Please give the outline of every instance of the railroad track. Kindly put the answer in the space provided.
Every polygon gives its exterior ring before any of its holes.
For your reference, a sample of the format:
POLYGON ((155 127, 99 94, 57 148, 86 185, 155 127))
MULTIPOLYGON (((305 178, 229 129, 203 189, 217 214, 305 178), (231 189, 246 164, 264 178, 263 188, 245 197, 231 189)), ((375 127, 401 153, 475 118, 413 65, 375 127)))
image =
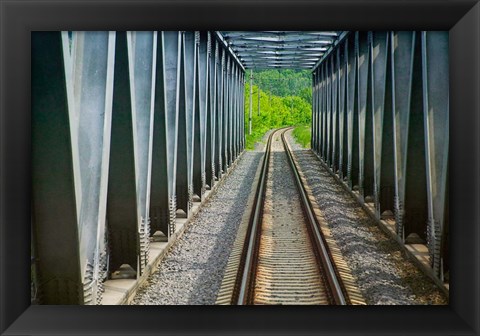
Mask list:
POLYGON ((284 134, 291 128, 287 128, 272 132, 268 139, 265 153, 257 179, 255 194, 248 219, 240 228, 217 300, 217 304, 309 304, 332 305, 365 304, 357 288, 347 266, 343 261, 337 247, 331 248, 331 239, 322 232, 322 217, 303 179, 284 134), (283 190, 287 190, 285 195, 274 194, 274 184, 282 183, 283 190))

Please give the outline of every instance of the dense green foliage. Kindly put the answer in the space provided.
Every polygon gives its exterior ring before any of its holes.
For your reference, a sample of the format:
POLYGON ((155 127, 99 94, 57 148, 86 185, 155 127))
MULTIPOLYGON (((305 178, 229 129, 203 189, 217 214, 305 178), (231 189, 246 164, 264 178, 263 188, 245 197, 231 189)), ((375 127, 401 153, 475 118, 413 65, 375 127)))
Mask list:
MULTIPOLYGON (((254 77, 254 84, 260 86, 261 90, 268 92, 276 96, 284 97, 289 96, 298 96, 310 103, 312 97, 311 82, 312 75, 310 71, 306 70, 297 70, 283 69, 281 70, 272 70, 256 71, 253 73, 254 77)), ((249 81, 249 72, 247 72, 247 78, 249 81)))
POLYGON ((302 147, 306 148, 310 148, 311 134, 311 132, 310 125, 301 125, 303 126, 298 126, 292 131, 293 135, 296 140, 302 147))
POLYGON ((249 126, 250 99, 249 70, 246 74, 247 81, 245 89, 245 115, 246 137, 246 149, 253 149, 255 143, 270 129, 293 125, 303 125, 311 123, 311 99, 312 95, 311 90, 311 71, 281 70, 266 70, 253 73, 254 79, 252 102, 252 134, 248 136, 249 126), (258 100, 260 94, 260 112, 258 106, 258 100))

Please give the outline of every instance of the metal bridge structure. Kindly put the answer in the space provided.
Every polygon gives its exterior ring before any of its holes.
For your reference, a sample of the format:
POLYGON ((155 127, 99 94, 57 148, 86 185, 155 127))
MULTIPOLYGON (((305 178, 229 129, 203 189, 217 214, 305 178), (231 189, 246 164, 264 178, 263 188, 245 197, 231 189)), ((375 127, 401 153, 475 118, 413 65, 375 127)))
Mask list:
POLYGON ((402 243, 408 243, 411 236, 427 243, 431 266, 435 275, 441 278, 448 269, 448 217, 449 89, 448 32, 352 32, 337 41, 336 47, 322 57, 321 61, 313 70, 313 103, 312 148, 338 177, 345 182, 352 191, 357 191, 361 202, 373 202, 377 219, 394 213, 396 234, 402 243))
POLYGON ((123 264, 128 264, 139 278, 148 262, 150 238, 159 232, 168 240, 174 235, 177 210, 190 215, 194 196, 200 198, 221 179, 245 148, 245 69, 311 69, 313 74, 312 149, 337 176, 366 203, 373 201, 378 219, 393 212, 398 238, 405 243, 412 234, 427 242, 432 270, 441 278, 448 265, 448 32, 358 32, 336 31, 321 32, 241 31, 157 31, 153 32, 48 32, 32 34, 32 255, 39 301, 45 304, 98 304, 102 300, 103 282, 123 264))

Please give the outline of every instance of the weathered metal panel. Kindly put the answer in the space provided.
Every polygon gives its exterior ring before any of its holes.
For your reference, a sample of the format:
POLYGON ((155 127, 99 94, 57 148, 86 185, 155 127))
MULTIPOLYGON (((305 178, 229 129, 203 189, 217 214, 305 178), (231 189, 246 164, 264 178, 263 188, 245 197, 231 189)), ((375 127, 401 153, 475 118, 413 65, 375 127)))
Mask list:
POLYGON ((241 117, 242 123, 242 150, 244 150, 246 145, 246 137, 245 132, 246 134, 245 127, 246 127, 245 122, 245 117, 244 119, 245 111, 245 101, 243 98, 245 95, 245 85, 246 81, 245 76, 245 71, 242 75, 242 92, 241 96, 242 108, 242 119, 241 117))
POLYGON ((327 62, 325 62, 322 67, 322 76, 321 74, 322 82, 322 88, 321 115, 322 113, 321 120, 322 123, 321 128, 321 139, 322 143, 321 148, 321 157, 326 161, 327 145, 327 112, 328 92, 327 87, 328 89, 327 83, 328 85, 327 78, 328 75, 327 70, 327 62))
POLYGON ((317 91, 318 87, 317 80, 317 71, 312 72, 312 114, 311 133, 311 137, 310 141, 312 150, 316 153, 316 134, 317 106, 317 91))
POLYGON ((387 32, 373 32, 370 47, 370 51, 371 57, 370 61, 371 71, 371 96, 373 116, 373 152, 374 174, 374 199, 376 215, 380 219, 380 196, 381 174, 382 151, 384 120, 386 85, 387 69, 388 43, 388 36, 387 32))
POLYGON ((231 157, 231 161, 234 162, 237 156, 237 134, 236 130, 238 113, 237 109, 238 107, 237 83, 238 69, 234 62, 233 64, 232 85, 231 91, 232 101, 232 107, 231 138, 232 144, 231 157))
POLYGON ((207 91, 209 67, 208 56, 208 44, 209 44, 207 32, 196 32, 197 64, 197 76, 195 106, 194 139, 194 152, 193 159, 194 163, 193 170, 193 192, 201 198, 202 198, 206 188, 206 178, 205 174, 206 152, 207 122, 207 91))
POLYGON ((341 112, 340 107, 340 85, 341 63, 341 48, 342 47, 338 46, 336 52, 331 56, 335 58, 335 67, 336 77, 335 92, 336 90, 335 99, 335 103, 336 105, 334 117, 334 124, 333 151, 333 165, 332 165, 334 173, 339 173, 340 159, 340 137, 342 133, 340 131, 340 122, 342 110, 341 112))
POLYGON ((102 284, 106 276, 105 268, 107 264, 105 226, 111 127, 115 41, 115 32, 84 32, 71 34, 63 33, 38 33, 33 40, 34 53, 32 69, 35 80, 32 87, 33 111, 33 129, 47 134, 38 134, 34 131, 33 203, 35 208, 33 216, 39 263, 40 290, 44 295, 40 302, 51 303, 74 303, 95 304, 101 301, 102 284), (63 161, 62 170, 51 169, 52 162, 63 161), (79 293, 78 275, 83 283, 82 293, 79 293), (62 234, 53 245, 52 240, 56 233, 62 234), (58 128, 48 135, 51 124, 58 128), (64 184, 73 186, 75 195, 72 202, 72 189, 64 184), (68 225, 68 217, 72 226, 75 220, 76 229, 68 225), (36 176, 52 185, 44 185, 36 176), (50 101, 57 94, 58 102, 50 101), (51 77, 52 83, 43 82, 51 77), (52 159, 54 153, 60 157, 52 159), (56 218, 61 218, 62 222, 58 223, 56 218), (62 262, 63 258, 72 258, 62 262), (58 204, 65 208, 58 209, 58 204), (46 150, 45 145, 52 146, 46 150), (45 44, 45 48, 37 44, 45 44))
POLYGON ((222 167, 223 172, 226 172, 229 165, 229 160, 228 156, 229 152, 229 145, 228 132, 230 124, 229 115, 229 83, 230 75, 229 77, 231 61, 230 63, 230 58, 227 53, 225 56, 225 65, 223 73, 223 130, 222 151, 223 149, 222 158, 222 167))
POLYGON ((66 70, 63 65, 68 52, 68 37, 63 36, 66 40, 62 41, 62 32, 35 32, 31 34, 32 48, 32 199, 32 216, 36 257, 35 261, 38 277, 38 302, 46 304, 80 304, 84 303, 83 292, 83 276, 80 266, 79 232, 75 184, 77 177, 74 172, 73 136, 76 125, 69 118, 70 111, 68 106, 66 70))
POLYGON ((207 127, 206 150, 206 182, 209 187, 212 188, 215 180, 215 155, 216 133, 216 115, 217 83, 217 68, 216 64, 218 56, 216 52, 215 46, 217 42, 211 38, 211 33, 208 31, 208 48, 207 53, 209 66, 207 98, 208 98, 207 113, 207 127))
POLYGON ((422 56, 421 58, 422 49, 420 36, 416 35, 414 54, 412 85, 412 96, 408 130, 407 151, 406 183, 405 200, 405 235, 407 244, 410 233, 419 235, 422 240, 427 241, 428 204, 427 185, 426 157, 425 144, 425 126, 423 106, 423 85, 422 56))
POLYGON ((326 120, 325 131, 326 135, 325 140, 326 151, 324 155, 324 158, 328 166, 330 166, 331 141, 331 117, 332 95, 332 79, 331 62, 330 58, 327 58, 325 66, 326 86, 326 120))
POLYGON ((242 71, 240 67, 239 70, 237 81, 237 118, 236 116, 237 124, 236 128, 237 130, 237 157, 239 156, 242 151, 241 142, 241 126, 242 122, 241 122, 243 114, 242 103, 243 98, 242 93, 242 71))
MULTIPOLYGON (((118 270, 122 264, 128 264, 135 270, 141 270, 146 263, 143 257, 139 266, 139 247, 138 243, 140 238, 138 234, 140 227, 137 201, 133 125, 132 102, 129 68, 130 70, 127 42, 127 32, 117 32, 116 35, 114 80, 110 159, 107 206, 107 224, 109 255, 109 273, 118 270)), ((149 247, 144 245, 146 251, 149 247)))
MULTIPOLYGON (((421 46, 421 39, 416 33, 413 42, 413 63, 411 66, 411 76, 410 85, 406 90, 411 90, 410 97, 407 125, 399 125, 407 129, 406 139, 400 139, 406 145, 405 170, 405 189, 403 211, 399 213, 402 217, 399 223, 403 224, 403 236, 408 243, 409 234, 415 234, 425 241, 427 240, 427 224, 428 218, 426 178, 425 145, 423 101, 423 88, 421 46)), ((394 53, 394 56, 401 56, 394 53)), ((398 62, 397 57, 394 62, 398 62)), ((394 99, 397 100, 397 94, 394 99)), ((394 75, 398 75, 397 71, 394 75)))
POLYGON ((180 98, 178 131, 177 165, 176 184, 177 208, 183 210, 188 216, 192 207, 193 197, 193 141, 195 105, 196 83, 196 57, 195 32, 183 32, 182 41, 180 98))
POLYGON ((379 199, 379 214, 385 218, 391 217, 394 212, 395 188, 395 168, 394 164, 395 160, 394 149, 394 128, 393 121, 394 117, 393 102, 393 90, 392 92, 393 81, 392 56, 390 52, 391 39, 390 32, 388 35, 387 65, 385 99, 383 123, 382 138, 381 165, 379 199))
POLYGON ((233 128, 232 130, 233 122, 233 105, 234 101, 233 96, 234 62, 231 56, 229 56, 229 63, 230 69, 227 73, 228 82, 227 93, 227 106, 228 124, 226 136, 227 138, 227 153, 226 151, 227 157, 228 167, 230 167, 232 163, 233 157, 233 128))
POLYGON ((338 123, 337 125, 338 117, 338 64, 336 56, 336 51, 330 56, 332 67, 332 95, 331 130, 331 135, 330 139, 331 143, 330 166, 334 172, 336 172, 337 166, 336 160, 338 152, 337 153, 337 149, 338 123))
POLYGON ((371 65, 372 58, 371 54, 372 32, 368 32, 368 40, 367 44, 368 60, 367 90, 365 118, 364 141, 363 180, 363 188, 361 193, 364 197, 364 201, 367 202, 374 203, 374 176, 375 172, 374 163, 374 133, 373 108, 372 91, 374 84, 372 80, 372 63, 371 65))
POLYGON ((79 185, 77 199, 80 203, 77 209, 79 223, 80 241, 80 265, 84 280, 85 304, 97 304, 101 299, 102 283, 106 275, 104 269, 106 262, 105 227, 110 145, 115 41, 115 32, 80 32, 75 34, 72 56, 72 80, 67 79, 67 91, 71 89, 69 104, 71 124, 75 125, 77 139, 76 143, 78 156, 72 157, 79 162, 79 178, 74 181, 79 185))
POLYGON ((449 80, 448 71, 439 71, 439 69, 449 69, 449 51, 448 32, 421 32, 422 48, 423 94, 423 110, 424 114, 426 157, 428 208, 428 242, 432 267, 436 275, 440 277, 441 267, 441 247, 443 227, 445 222, 447 179, 449 140, 449 80))
POLYGON ((177 31, 158 32, 158 39, 156 55, 156 78, 154 112, 154 128, 153 132, 151 193, 150 205, 151 227, 151 234, 161 230, 168 238, 175 232, 176 204, 176 182, 177 148, 180 82, 181 33, 177 31))
POLYGON ((374 173, 369 171, 370 167, 370 162, 368 155, 370 155, 372 136, 370 132, 372 127, 369 122, 372 120, 368 104, 369 96, 369 65, 370 59, 368 34, 364 32, 360 32, 359 35, 357 59, 358 69, 358 97, 359 119, 359 192, 362 197, 371 196, 369 192, 373 192, 373 181, 370 181, 369 177, 374 173))
POLYGON ((358 93, 358 33, 354 33, 356 34, 347 40, 348 46, 348 62, 347 83, 348 87, 347 92, 347 103, 349 126, 349 156, 348 171, 347 171, 349 187, 353 190, 358 189, 360 172, 359 171, 359 140, 358 93))
MULTIPOLYGON (((137 231, 142 233, 142 246, 143 262, 142 269, 148 262, 148 238, 150 230, 150 200, 153 135, 154 109, 154 99, 156 62, 157 32, 127 32, 127 46, 129 54, 129 63, 130 73, 132 105, 133 135, 137 200, 138 227, 137 231)), ((134 245, 135 234, 134 236, 122 237, 117 238, 134 245)))
POLYGON ((224 138, 224 128, 223 124, 224 104, 223 102, 224 98, 224 83, 225 61, 225 50, 219 47, 219 44, 217 43, 219 58, 217 58, 217 65, 218 69, 217 74, 217 81, 218 85, 217 94, 217 133, 216 158, 217 168, 216 172, 217 174, 217 178, 221 178, 223 171, 224 166, 223 165, 224 138))
POLYGON ((339 73, 339 106, 338 110, 339 118, 339 124, 338 161, 338 165, 340 180, 347 176, 347 158, 348 154, 347 147, 347 125, 346 98, 346 62, 347 62, 345 50, 345 45, 340 45, 338 51, 339 73))
POLYGON ((392 74, 393 74, 392 89, 393 107, 394 119, 393 117, 394 131, 395 173, 395 210, 397 234, 404 240, 403 228, 405 197, 406 175, 407 146, 409 118, 411 99, 411 91, 415 37, 416 32, 391 32, 392 74))
POLYGON ((324 83, 323 70, 323 66, 317 69, 318 79, 318 86, 317 101, 318 109, 317 107, 318 112, 317 131, 317 154, 320 155, 322 154, 323 146, 323 129, 324 95, 324 83))

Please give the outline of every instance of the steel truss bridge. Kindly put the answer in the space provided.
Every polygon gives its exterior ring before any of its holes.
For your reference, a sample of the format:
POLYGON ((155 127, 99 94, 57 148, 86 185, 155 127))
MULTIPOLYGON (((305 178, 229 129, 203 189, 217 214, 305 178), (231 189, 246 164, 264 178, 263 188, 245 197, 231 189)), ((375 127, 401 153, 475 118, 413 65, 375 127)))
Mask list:
POLYGON ((292 68, 313 70, 312 148, 330 169, 366 202, 373 201, 378 219, 390 211, 394 214, 398 238, 404 243, 413 233, 427 243, 433 272, 440 278, 448 267, 448 32, 342 32, 217 31, 205 32, 161 31, 155 32, 50 32, 32 33, 32 256, 39 302, 49 304, 97 304, 102 300, 103 281, 123 264, 129 264, 140 277, 148 261, 150 236, 159 231, 169 240, 175 231, 176 211, 181 209, 189 216, 194 195, 202 199, 206 190, 219 181, 245 148, 244 86, 246 69, 292 68))

